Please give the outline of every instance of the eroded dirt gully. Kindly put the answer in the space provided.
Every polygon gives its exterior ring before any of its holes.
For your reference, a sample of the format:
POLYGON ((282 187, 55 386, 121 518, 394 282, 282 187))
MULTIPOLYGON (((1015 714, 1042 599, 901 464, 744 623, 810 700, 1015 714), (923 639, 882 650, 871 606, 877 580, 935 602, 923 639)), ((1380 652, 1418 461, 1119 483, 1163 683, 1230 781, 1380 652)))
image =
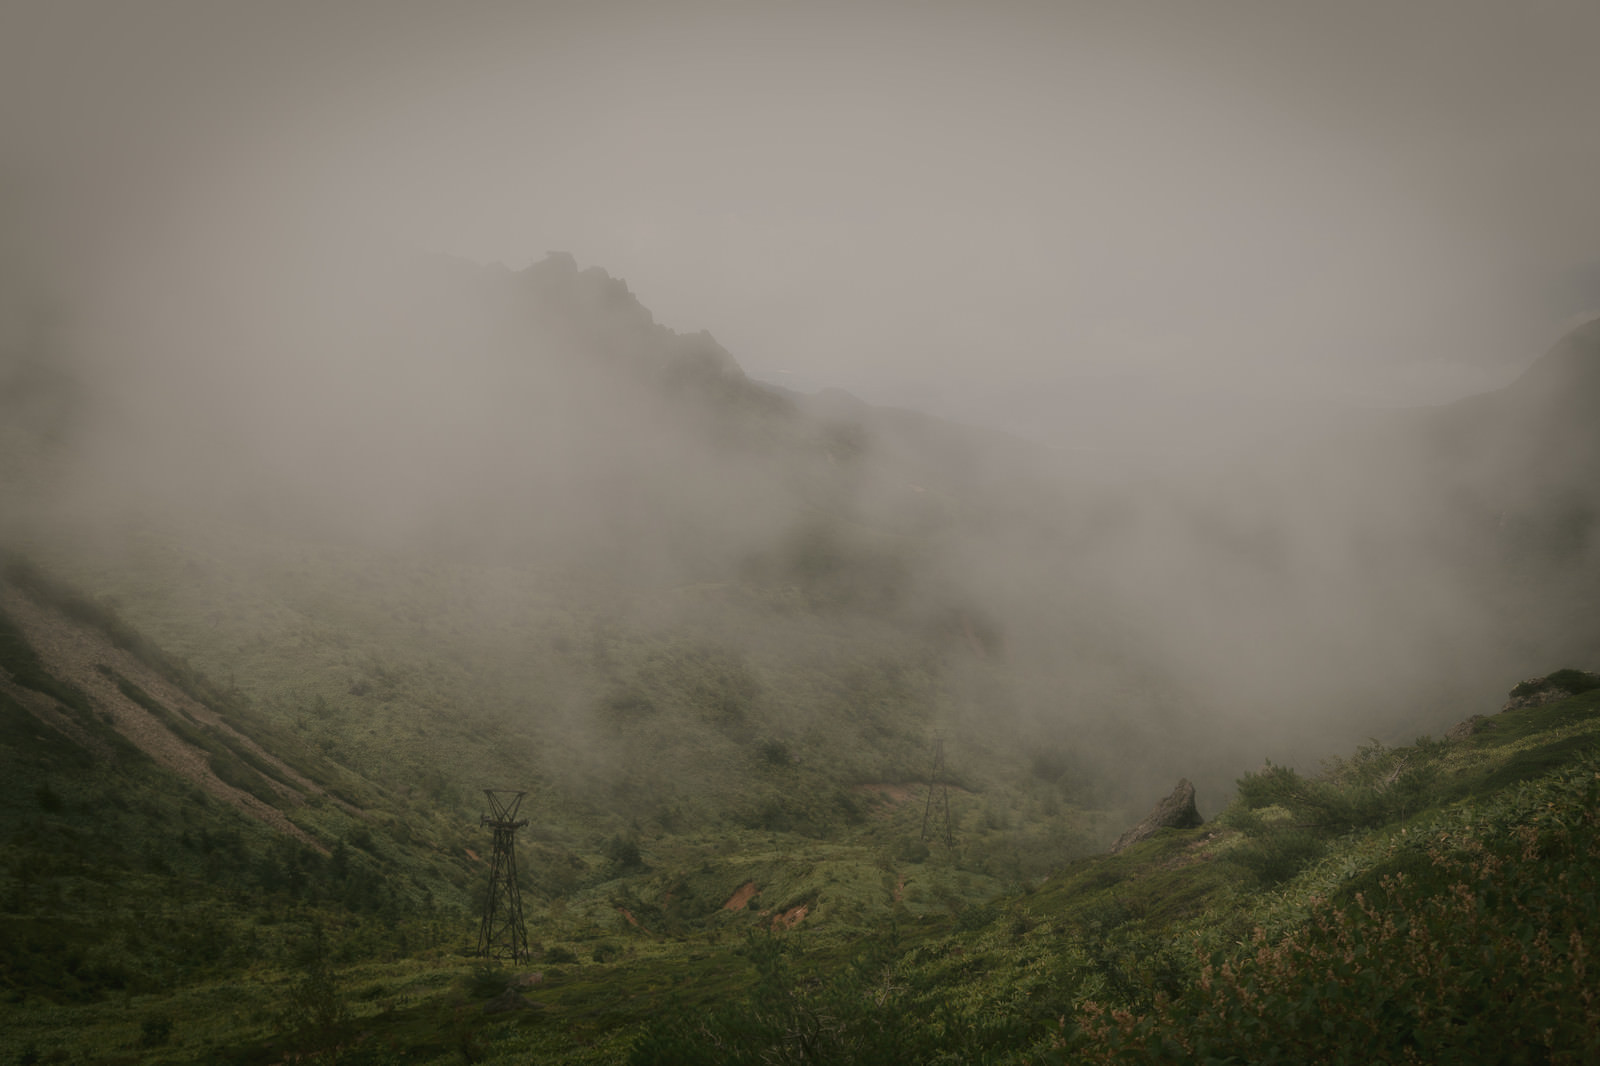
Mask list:
MULTIPOLYGON (((308 794, 324 794, 324 790, 229 725, 220 715, 192 698, 95 629, 76 622, 52 606, 42 604, 8 582, 0 581, 0 608, 16 624, 49 673, 84 690, 95 710, 106 713, 116 731, 162 766, 186 778, 209 795, 327 855, 329 851, 270 804, 221 780, 211 769, 208 754, 177 736, 152 713, 126 696, 98 666, 107 667, 150 695, 156 702, 195 721, 199 727, 225 735, 232 745, 245 748, 274 768, 297 787, 262 778, 290 803, 303 803, 308 794)), ((49 697, 26 690, 4 678, 5 689, 45 723, 80 741, 99 757, 110 758, 112 753, 93 743, 49 697)))

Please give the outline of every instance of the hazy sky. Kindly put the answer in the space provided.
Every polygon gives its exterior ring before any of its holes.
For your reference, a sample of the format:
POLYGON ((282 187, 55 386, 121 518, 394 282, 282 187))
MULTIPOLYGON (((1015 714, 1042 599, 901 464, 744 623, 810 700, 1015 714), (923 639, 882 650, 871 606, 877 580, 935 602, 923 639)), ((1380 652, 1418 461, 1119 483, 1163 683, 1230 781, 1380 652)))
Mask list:
POLYGON ((16 249, 70 263, 90 291, 187 267, 223 276, 293 235, 339 233, 358 242, 440 250, 519 267, 555 248, 626 279, 661 322, 680 330, 710 329, 748 369, 1002 423, 1006 412, 1104 391, 1222 392, 1387 402, 1436 400, 1497 384, 1531 353, 1529 296, 1561 269, 1600 258, 1600 62, 1600 5, 1590 0, 1424 0, 904 3, 731 0, 546 3, 293 2, 0 0, 0 218, 16 249))

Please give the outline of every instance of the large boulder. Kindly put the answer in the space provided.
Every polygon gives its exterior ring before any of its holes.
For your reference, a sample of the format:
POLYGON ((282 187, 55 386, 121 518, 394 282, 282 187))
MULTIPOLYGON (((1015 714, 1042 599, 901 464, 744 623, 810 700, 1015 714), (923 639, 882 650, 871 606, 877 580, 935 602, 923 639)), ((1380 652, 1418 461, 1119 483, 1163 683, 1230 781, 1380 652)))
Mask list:
POLYGON ((1181 779, 1171 794, 1160 802, 1143 820, 1120 836, 1110 850, 1114 854, 1153 835, 1163 828, 1193 828, 1204 824, 1195 804, 1195 789, 1187 779, 1181 779))

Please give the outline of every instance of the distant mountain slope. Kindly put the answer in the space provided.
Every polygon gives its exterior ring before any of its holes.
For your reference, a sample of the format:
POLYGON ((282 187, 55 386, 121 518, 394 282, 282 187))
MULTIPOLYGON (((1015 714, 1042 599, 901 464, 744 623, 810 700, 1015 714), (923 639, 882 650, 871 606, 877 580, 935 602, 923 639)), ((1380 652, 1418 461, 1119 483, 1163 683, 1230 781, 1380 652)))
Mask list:
MULTIPOLYGON (((1220 795, 1259 748, 1282 745, 1307 762, 1360 734, 1394 738, 1439 727, 1463 698, 1496 691, 1530 661, 1583 661, 1594 641, 1593 428, 1583 359, 1552 356, 1503 393, 1436 410, 1392 412, 1337 426, 1298 427, 1217 469, 1188 463, 1180 475, 1107 475, 1013 439, 834 395, 786 396, 752 382, 709 334, 681 335, 657 323, 622 281, 555 253, 520 272, 450 261, 241 267, 222 310, 198 309, 174 338, 129 326, 98 358, 67 352, 54 362, 71 413, 57 442, 9 452, 7 537, 49 570, 117 603, 142 630, 243 690, 370 775, 456 775, 476 751, 508 752, 592 796, 624 777, 676 796, 685 781, 725 781, 733 753, 769 737, 823 751, 871 728, 858 693, 881 692, 895 726, 842 761, 849 784, 909 772, 934 729, 960 732, 995 770, 1035 748, 1075 750, 1083 792, 1126 802, 1181 775, 1220 795), (705 698, 739 703, 744 730, 710 728, 692 709, 705 698), (648 706, 673 715, 618 716, 614 708, 648 706), (689 762, 647 759, 649 750, 680 751, 689 762)), ((727 796, 699 788, 698 810, 729 809, 727 796)))
MULTIPOLYGON (((1507 614, 1522 619, 1531 650, 1542 643, 1555 657, 1586 658, 1600 639, 1596 610, 1600 605, 1600 417, 1600 322, 1598 318, 1574 329, 1505 389, 1420 414, 1416 432, 1423 444, 1415 489, 1451 505, 1439 522, 1454 524, 1456 541, 1467 545, 1461 564, 1465 580, 1482 584, 1507 614)), ((1449 543, 1442 531, 1435 541, 1449 543)))
POLYGON ((1107 567, 1116 584, 1111 603, 1146 603, 1135 627, 1212 700, 1298 708, 1277 740, 1289 747, 1331 727, 1398 742, 1418 732, 1443 729, 1459 701, 1502 688, 1525 662, 1593 664, 1600 641, 1600 423, 1600 347, 1593 323, 1576 330, 1505 389, 1441 407, 1376 412, 1300 435, 1286 434, 1220 471, 1146 490, 1143 517, 1122 534, 1143 540, 1138 555, 1107 567), (1148 596, 1154 574, 1167 595, 1148 596))
POLYGON ((1600 429, 1593 414, 1600 399, 1600 317, 1575 328, 1503 390, 1463 400, 1423 415, 1423 423, 1435 446, 1432 461, 1444 468, 1457 468, 1462 479, 1513 504, 1537 504, 1548 492, 1594 492, 1600 460, 1600 429))
POLYGON ((372 775, 428 773, 441 754, 439 729, 460 740, 443 763, 452 776, 486 740, 484 722, 506 722, 526 738, 530 777, 553 773, 589 794, 621 775, 664 788, 652 808, 685 788, 650 769, 647 748, 701 752, 695 765, 669 764, 700 793, 727 774, 706 765, 769 737, 832 751, 839 737, 879 729, 879 741, 831 764, 867 781, 910 772, 935 722, 997 736, 963 674, 1000 669, 1005 634, 983 588, 949 558, 972 553, 962 532, 994 525, 1052 483, 1025 447, 904 413, 791 402, 753 384, 709 335, 681 335, 656 324, 622 282, 557 253, 519 273, 439 259, 408 267, 367 297, 376 308, 315 306, 324 320, 315 329, 279 314, 272 283, 261 282, 243 319, 213 326, 203 348, 156 360, 137 388, 85 361, 85 413, 60 465, 39 464, 22 486, 52 503, 12 517, 30 556, 88 588, 114 595, 138 625, 215 676, 235 676, 286 721, 300 721, 372 775), (691 705, 697 694, 727 688, 733 705, 719 726, 691 705), (314 706, 377 723, 355 745, 314 706), (653 736, 619 762, 629 729, 653 736), (669 718, 617 709, 672 709, 669 718))

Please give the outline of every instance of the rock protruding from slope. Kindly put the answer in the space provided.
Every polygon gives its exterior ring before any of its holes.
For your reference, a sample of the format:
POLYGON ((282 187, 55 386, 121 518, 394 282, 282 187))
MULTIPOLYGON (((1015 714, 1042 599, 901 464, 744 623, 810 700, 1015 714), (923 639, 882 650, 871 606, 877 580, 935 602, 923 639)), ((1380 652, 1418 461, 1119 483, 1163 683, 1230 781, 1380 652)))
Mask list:
MULTIPOLYGON (((70 616, 58 605, 39 599, 11 579, 0 580, 0 614, 11 620, 50 676, 71 681, 117 732, 161 766, 190 781, 206 793, 326 855, 329 850, 264 799, 217 776, 213 753, 180 736, 149 708, 152 703, 169 707, 197 730, 226 739, 227 750, 247 750, 256 761, 272 767, 276 776, 256 775, 263 790, 269 789, 287 803, 298 806, 309 795, 325 795, 323 789, 237 730, 212 709, 200 703, 98 629, 70 616), (119 681, 148 697, 143 703, 131 697, 119 681)), ((77 737, 70 718, 51 708, 52 701, 25 695, 18 701, 48 724, 77 737)), ((84 741, 94 751, 92 737, 84 741)))
POLYGON ((1554 702, 1600 688, 1600 675, 1573 669, 1564 669, 1542 677, 1531 678, 1520 683, 1510 691, 1508 701, 1502 708, 1502 712, 1554 702))
POLYGON ((1171 794, 1159 802, 1152 812, 1140 822, 1120 836, 1110 850, 1114 854, 1150 837, 1163 828, 1173 828, 1186 829, 1200 826, 1203 822, 1195 803, 1195 788, 1187 778, 1180 780, 1171 794))
POLYGON ((1494 721, 1486 715, 1474 715, 1452 727, 1445 734, 1445 740, 1450 741, 1461 741, 1479 733, 1491 730, 1496 727, 1494 721))

